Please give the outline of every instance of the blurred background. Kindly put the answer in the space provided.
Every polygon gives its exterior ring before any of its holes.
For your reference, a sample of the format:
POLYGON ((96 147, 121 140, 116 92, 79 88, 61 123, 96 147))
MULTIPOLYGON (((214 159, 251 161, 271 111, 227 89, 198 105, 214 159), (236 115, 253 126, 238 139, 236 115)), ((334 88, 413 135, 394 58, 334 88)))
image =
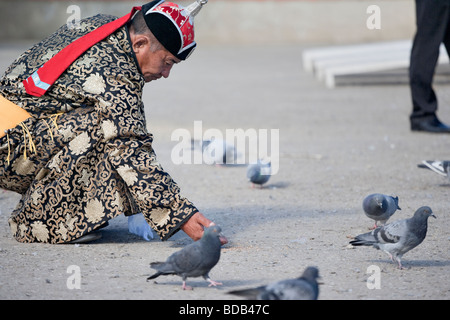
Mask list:
MULTIPOLYGON (((197 43, 220 44, 236 43, 255 44, 347 44, 359 42, 387 41, 402 39, 411 39, 415 31, 414 0, 240 0, 209 0, 208 9, 201 12, 201 18, 196 21, 197 43), (381 12, 381 29, 371 30, 366 27, 366 21, 370 15, 366 11, 370 5, 377 5, 381 12)), ((32 40, 41 39, 52 33, 60 26, 66 23, 71 14, 66 11, 70 5, 78 5, 82 19, 99 13, 104 13, 121 16, 129 12, 132 6, 144 4, 148 1, 123 0, 119 1, 99 0, 95 1, 87 0, 68 1, 48 0, 0 0, 0 41, 32 40)), ((189 5, 193 1, 174 1, 183 5, 189 5)))

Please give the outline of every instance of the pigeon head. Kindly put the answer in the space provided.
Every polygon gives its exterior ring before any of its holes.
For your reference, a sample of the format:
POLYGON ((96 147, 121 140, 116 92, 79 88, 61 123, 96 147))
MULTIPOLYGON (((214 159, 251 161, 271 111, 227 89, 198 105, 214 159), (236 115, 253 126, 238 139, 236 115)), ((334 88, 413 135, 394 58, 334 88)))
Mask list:
POLYGON ((203 234, 208 235, 219 235, 221 232, 222 231, 220 227, 216 225, 213 225, 205 229, 205 233, 203 234))
POLYGON ((222 231, 220 227, 216 225, 212 225, 206 228, 205 229, 202 239, 203 238, 217 238, 223 243, 227 243, 228 241, 224 235, 223 236, 222 231))
POLYGON ((317 278, 320 278, 318 268, 310 266, 308 267, 307 267, 303 273, 301 278, 308 279, 306 280, 312 281, 316 281, 317 278))
POLYGON ((377 198, 376 201, 378 205, 384 213, 386 211, 388 207, 388 203, 386 199, 387 198, 381 197, 379 198, 377 198))
POLYGON ((375 211, 376 212, 384 212, 386 211, 388 207, 388 203, 384 195, 382 194, 372 194, 368 196, 363 200, 363 209, 367 212, 375 211))
POLYGON ((432 209, 431 208, 427 206, 422 206, 424 207, 421 207, 415 212, 413 217, 416 219, 418 219, 423 220, 421 219, 427 220, 430 216, 436 218, 437 218, 432 211, 432 209))

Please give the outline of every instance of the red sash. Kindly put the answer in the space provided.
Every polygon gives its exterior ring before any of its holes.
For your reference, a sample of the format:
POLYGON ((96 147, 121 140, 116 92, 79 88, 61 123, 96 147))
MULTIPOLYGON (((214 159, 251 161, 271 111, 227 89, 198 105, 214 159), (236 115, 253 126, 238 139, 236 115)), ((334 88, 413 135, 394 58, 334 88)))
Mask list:
POLYGON ((141 10, 141 6, 134 7, 130 13, 118 19, 104 25, 79 38, 64 48, 30 76, 22 82, 28 94, 39 97, 43 95, 67 68, 82 54, 91 47, 111 34, 131 20, 135 13, 137 11, 141 10))

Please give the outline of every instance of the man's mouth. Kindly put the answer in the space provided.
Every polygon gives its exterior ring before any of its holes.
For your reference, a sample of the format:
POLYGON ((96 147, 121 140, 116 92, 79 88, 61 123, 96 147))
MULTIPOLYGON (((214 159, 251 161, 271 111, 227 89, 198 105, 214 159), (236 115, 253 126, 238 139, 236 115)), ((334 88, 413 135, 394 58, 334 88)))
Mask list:
POLYGON ((161 75, 148 75, 144 76, 146 82, 150 82, 154 80, 157 80, 161 78, 161 75))

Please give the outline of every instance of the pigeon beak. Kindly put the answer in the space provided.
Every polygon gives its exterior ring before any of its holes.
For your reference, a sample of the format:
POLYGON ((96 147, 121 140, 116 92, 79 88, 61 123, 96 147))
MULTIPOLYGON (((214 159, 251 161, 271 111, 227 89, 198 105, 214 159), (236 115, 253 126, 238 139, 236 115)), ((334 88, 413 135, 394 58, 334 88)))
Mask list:
POLYGON ((224 245, 228 243, 228 239, 221 233, 219 233, 219 239, 221 243, 221 245, 224 245))
POLYGON ((434 217, 436 219, 438 218, 433 214, 435 213, 431 213, 430 216, 434 217))

